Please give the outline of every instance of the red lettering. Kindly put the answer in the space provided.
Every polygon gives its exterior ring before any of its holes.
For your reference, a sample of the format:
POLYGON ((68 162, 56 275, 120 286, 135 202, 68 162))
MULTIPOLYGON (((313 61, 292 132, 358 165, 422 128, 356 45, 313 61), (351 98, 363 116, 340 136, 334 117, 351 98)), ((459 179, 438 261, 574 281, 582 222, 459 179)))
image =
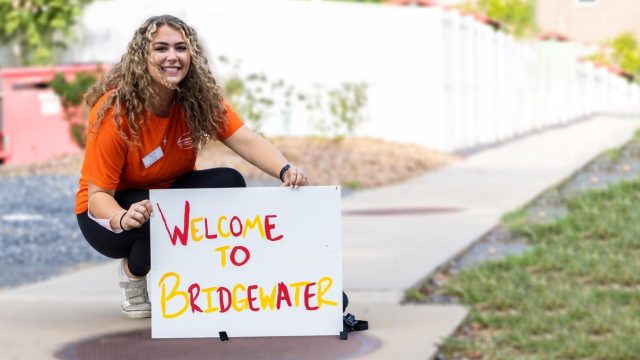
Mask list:
POLYGON ((304 307, 308 310, 318 310, 318 306, 310 306, 309 303, 309 299, 317 295, 314 293, 309 294, 309 288, 315 285, 317 283, 308 283, 304 288, 304 307))
POLYGON ((198 283, 193 283, 188 289, 189 294, 190 298, 190 302, 192 313, 198 312, 202 312, 202 310, 195 302, 195 301, 198 297, 200 293, 200 287, 198 283))
POLYGON ((220 313, 222 313, 226 312, 230 309, 231 305, 231 291, 225 287, 221 287, 216 290, 219 294, 220 306, 220 313), (226 304, 223 297, 223 293, 226 294, 226 304))
POLYGON ((305 286, 304 295, 304 300, 305 308, 308 310, 316 310, 320 307, 316 306, 312 307, 309 304, 309 299, 315 296, 316 295, 315 293, 311 293, 310 295, 309 291, 310 287, 316 285, 316 283, 315 282, 311 282, 305 286))
POLYGON ((217 234, 209 234, 208 229, 208 221, 205 217, 204 221, 205 227, 205 237, 208 239, 215 239, 217 238, 217 234))
POLYGON ((233 236, 236 237, 242 235, 243 229, 242 221, 241 221, 239 217, 235 216, 230 220, 230 230, 233 236), (234 231, 234 220, 239 226, 239 231, 234 231))
POLYGON ((176 245, 176 240, 180 238, 180 243, 185 246, 187 245, 187 242, 189 230, 189 221, 190 205, 188 201, 185 201, 184 224, 182 233, 179 228, 175 225, 173 235, 169 229, 167 222, 161 209, 159 203, 156 204, 159 210, 166 229, 168 234, 171 241, 174 246, 176 245))
POLYGON ((265 218, 264 225, 267 239, 271 241, 277 241, 282 239, 284 235, 279 235, 275 237, 272 236, 271 231, 271 230, 275 228, 275 224, 271 224, 270 222, 270 218, 274 218, 278 216, 276 215, 266 215, 265 218))
POLYGON ((249 285, 247 289, 247 295, 248 305, 250 310, 256 312, 260 309, 253 306, 253 300, 254 302, 257 298, 254 296, 252 296, 252 291, 257 289, 259 287, 256 285, 249 285))
POLYGON ((281 303, 283 300, 287 302, 288 306, 291 307, 292 303, 289 295, 288 288, 283 282, 279 282, 281 283, 278 283, 278 292, 276 302, 277 300, 276 307, 278 309, 280 309, 281 305, 281 303))
POLYGON ((242 246, 234 246, 230 254, 230 261, 236 266, 241 266, 245 264, 249 261, 250 257, 250 253, 248 249, 246 247, 242 246), (236 259, 236 253, 238 250, 242 250, 244 252, 245 256, 244 260, 242 262, 238 262, 236 259))

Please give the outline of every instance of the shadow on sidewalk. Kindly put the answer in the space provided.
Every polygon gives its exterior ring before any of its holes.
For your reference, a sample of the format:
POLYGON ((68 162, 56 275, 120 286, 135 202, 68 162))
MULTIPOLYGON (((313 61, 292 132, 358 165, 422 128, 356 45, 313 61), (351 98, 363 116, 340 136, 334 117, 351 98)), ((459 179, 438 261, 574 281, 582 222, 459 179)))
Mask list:
POLYGON ((228 360, 243 359, 304 359, 308 360, 323 359, 348 359, 363 356, 372 352, 380 346, 380 341, 362 333, 351 333, 348 340, 344 341, 335 336, 279 337, 247 338, 232 338, 228 341, 223 342, 218 339, 205 338, 199 339, 151 339, 151 333, 150 329, 110 334, 90 338, 71 344, 60 350, 55 354, 56 358, 68 360, 153 359, 157 360, 172 359, 224 359, 228 360))

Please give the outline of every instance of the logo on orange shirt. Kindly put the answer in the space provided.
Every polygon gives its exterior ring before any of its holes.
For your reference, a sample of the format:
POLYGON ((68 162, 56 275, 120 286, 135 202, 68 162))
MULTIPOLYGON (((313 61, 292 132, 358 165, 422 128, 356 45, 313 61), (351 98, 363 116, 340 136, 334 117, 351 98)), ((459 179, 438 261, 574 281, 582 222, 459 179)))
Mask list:
POLYGON ((177 142, 178 147, 185 150, 193 148, 192 147, 192 139, 189 132, 186 132, 181 135, 177 142))

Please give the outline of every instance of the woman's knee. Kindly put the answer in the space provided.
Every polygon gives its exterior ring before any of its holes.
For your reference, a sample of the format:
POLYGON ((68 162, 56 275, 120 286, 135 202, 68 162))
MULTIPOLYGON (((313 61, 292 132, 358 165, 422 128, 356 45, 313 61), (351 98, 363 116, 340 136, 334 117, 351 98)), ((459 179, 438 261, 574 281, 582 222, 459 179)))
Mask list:
POLYGON ((141 277, 145 276, 149 273, 150 269, 150 262, 148 261, 145 263, 141 263, 138 261, 132 261, 131 259, 127 259, 127 263, 129 270, 133 275, 137 277, 141 277))
POLYGON ((225 172, 225 175, 230 185, 229 187, 246 187, 246 182, 243 176, 238 170, 231 168, 219 168, 225 172))
POLYGON ((231 168, 221 167, 219 168, 215 168, 195 171, 184 175, 177 180, 171 187, 175 189, 183 188, 187 189, 200 188, 217 188, 240 187, 246 187, 246 183, 244 178, 240 172, 231 168))
POLYGON ((81 231, 88 244, 101 254, 110 258, 119 259, 127 256, 132 242, 127 239, 123 239, 116 234, 102 227, 96 222, 88 218, 87 212, 77 215, 78 224, 81 231))

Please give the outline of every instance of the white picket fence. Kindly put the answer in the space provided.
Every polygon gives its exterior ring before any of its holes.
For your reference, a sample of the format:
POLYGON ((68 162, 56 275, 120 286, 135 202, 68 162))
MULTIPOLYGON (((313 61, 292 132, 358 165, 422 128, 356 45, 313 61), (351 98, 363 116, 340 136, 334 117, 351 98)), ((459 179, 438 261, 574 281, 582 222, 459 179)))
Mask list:
MULTIPOLYGON (((263 72, 273 79, 281 78, 301 89, 317 84, 333 87, 342 82, 364 81, 369 85, 367 106, 364 111, 368 118, 357 131, 358 135, 416 143, 444 150, 460 150, 500 141, 542 128, 566 123, 599 112, 637 105, 640 95, 638 87, 607 71, 576 60, 584 52, 569 44, 522 42, 456 12, 443 9, 345 3, 278 0, 183 0, 179 2, 167 0, 100 0, 87 7, 78 31, 79 39, 64 55, 71 62, 118 61, 134 31, 148 16, 169 13, 182 18, 197 29, 202 43, 209 52, 214 71, 218 67, 217 54, 241 60, 243 70, 263 72)), ((302 106, 294 106, 287 117, 276 111, 264 126, 267 134, 310 134, 314 131, 302 106)))
POLYGON ((444 147, 448 149, 462 149, 505 140, 518 135, 584 118, 595 113, 635 109, 639 111, 640 88, 606 69, 596 67, 591 63, 577 60, 593 50, 577 44, 534 42, 521 42, 503 33, 498 32, 456 12, 442 12, 442 47, 444 84, 444 147))

